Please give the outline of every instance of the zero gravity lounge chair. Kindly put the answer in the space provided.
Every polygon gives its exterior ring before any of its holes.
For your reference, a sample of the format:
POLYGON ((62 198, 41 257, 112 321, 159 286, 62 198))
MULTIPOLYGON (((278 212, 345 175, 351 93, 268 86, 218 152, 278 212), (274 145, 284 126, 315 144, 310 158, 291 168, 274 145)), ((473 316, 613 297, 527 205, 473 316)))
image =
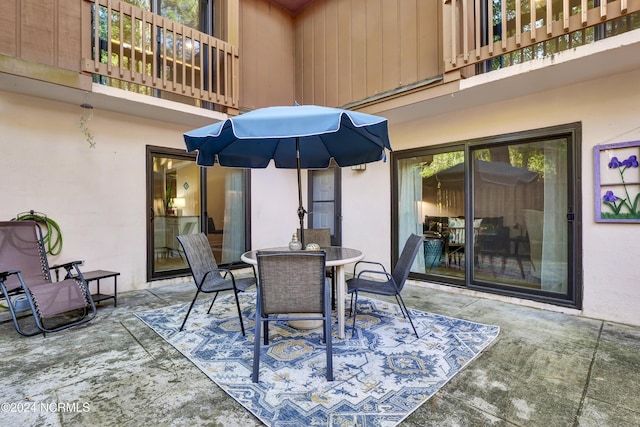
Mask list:
POLYGON ((41 333, 54 332, 87 322, 95 317, 96 309, 86 282, 78 267, 81 261, 76 261, 51 267, 55 270, 63 267, 66 271, 65 279, 53 283, 43 242, 40 226, 35 221, 12 221, 8 222, 0 222, 0 288, 6 301, 17 332, 27 337, 41 333), (28 313, 32 314, 37 328, 35 331, 24 331, 18 321, 28 313))

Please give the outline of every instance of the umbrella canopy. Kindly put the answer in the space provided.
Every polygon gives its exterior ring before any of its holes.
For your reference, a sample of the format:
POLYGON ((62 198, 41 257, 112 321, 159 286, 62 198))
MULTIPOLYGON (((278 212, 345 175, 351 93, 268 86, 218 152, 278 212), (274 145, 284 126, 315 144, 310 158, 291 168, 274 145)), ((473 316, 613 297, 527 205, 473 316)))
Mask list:
POLYGON ((342 109, 309 105, 301 106, 295 105, 262 108, 210 125, 184 133, 185 142, 188 152, 197 151, 197 164, 203 166, 213 166, 216 162, 223 166, 242 168, 266 168, 272 159, 277 168, 297 169, 300 229, 303 244, 303 217, 306 212, 302 205, 300 169, 321 169, 329 167, 332 157, 340 167, 362 164, 386 159, 385 149, 392 150, 388 135, 388 126, 386 118, 342 109))
POLYGON ((276 168, 298 168, 296 145, 299 141, 300 167, 307 169, 320 169, 328 167, 331 157, 341 167, 378 161, 385 158, 385 148, 391 151, 386 118, 335 108, 307 105, 305 106, 278 106, 259 109, 210 125, 184 133, 184 137, 188 152, 198 150, 197 163, 202 166, 212 166, 216 161, 223 166, 246 168, 265 168, 273 158, 276 168))

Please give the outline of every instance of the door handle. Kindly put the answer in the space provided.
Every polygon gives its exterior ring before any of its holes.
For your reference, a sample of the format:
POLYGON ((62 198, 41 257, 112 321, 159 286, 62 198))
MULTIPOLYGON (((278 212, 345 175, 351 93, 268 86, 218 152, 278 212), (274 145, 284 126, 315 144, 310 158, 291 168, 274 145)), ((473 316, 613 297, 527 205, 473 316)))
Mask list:
POLYGON ((573 222, 575 218, 575 214, 573 212, 571 207, 570 207, 567 213, 566 217, 568 222, 573 222))

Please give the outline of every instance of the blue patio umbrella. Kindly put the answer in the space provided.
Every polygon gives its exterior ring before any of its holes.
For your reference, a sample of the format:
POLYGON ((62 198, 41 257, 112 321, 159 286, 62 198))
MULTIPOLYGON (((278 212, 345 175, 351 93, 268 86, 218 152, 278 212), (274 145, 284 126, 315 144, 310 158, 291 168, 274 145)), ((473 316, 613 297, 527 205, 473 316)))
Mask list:
POLYGON ((262 108, 210 125, 184 133, 184 138, 188 152, 197 151, 197 164, 201 166, 212 166, 217 163, 223 166, 242 168, 266 168, 272 159, 277 168, 297 169, 299 206, 298 211, 302 242, 304 246, 303 224, 306 211, 303 206, 300 169, 323 169, 328 167, 332 158, 341 167, 363 164, 386 159, 385 149, 392 150, 388 135, 387 118, 342 109, 310 105, 293 105, 262 108))

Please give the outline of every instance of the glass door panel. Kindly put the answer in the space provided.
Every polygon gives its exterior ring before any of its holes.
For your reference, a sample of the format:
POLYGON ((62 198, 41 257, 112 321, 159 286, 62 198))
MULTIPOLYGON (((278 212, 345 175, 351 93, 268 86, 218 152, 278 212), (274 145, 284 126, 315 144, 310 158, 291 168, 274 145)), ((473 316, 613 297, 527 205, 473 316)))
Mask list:
POLYGON ((331 244, 338 247, 341 243, 341 225, 340 220, 341 216, 340 189, 341 177, 340 172, 340 168, 332 164, 328 169, 309 171, 309 202, 310 210, 308 218, 308 227, 316 229, 319 228, 329 228, 331 231, 331 244))
POLYGON ((465 275, 466 246, 465 231, 465 214, 464 179, 465 173, 464 150, 456 150, 403 159, 399 160, 398 181, 399 185, 398 232, 398 252, 411 233, 423 234, 425 238, 423 250, 414 263, 413 272, 463 279, 465 275))
POLYGON ((152 231, 149 235, 149 241, 150 277, 164 277, 183 273, 188 270, 188 265, 177 238, 178 235, 193 234, 201 231, 201 206, 200 169, 196 164, 193 156, 175 155, 168 153, 152 153, 149 159, 151 169, 150 178, 152 182, 151 189, 150 224, 152 231))
POLYGON ((182 150, 147 146, 147 207, 148 211, 147 240, 147 268, 148 280, 188 275, 190 271, 176 236, 204 232, 207 237, 214 256, 218 264, 227 266, 233 263, 239 263, 241 254, 250 248, 249 228, 249 201, 250 171, 216 166, 204 168, 197 166, 194 154, 188 153, 182 150))
POLYGON ((248 171, 223 167, 214 166, 205 169, 207 186, 206 195, 206 214, 207 221, 206 232, 214 257, 219 264, 227 264, 240 261, 240 256, 247 250, 248 244, 247 221, 248 214, 247 209, 246 190, 248 175, 248 171))
POLYGON ((569 224, 567 220, 568 204, 568 184, 569 180, 567 163, 568 141, 563 138, 543 141, 508 145, 487 149, 474 150, 473 176, 474 218, 480 223, 476 246, 476 261, 473 271, 473 280, 510 287, 523 288, 563 294, 567 294, 569 224))
POLYGON ((580 266, 579 250, 581 244, 578 229, 581 219, 578 178, 580 173, 579 149, 581 126, 575 123, 461 142, 446 146, 426 147, 394 153, 393 181, 395 190, 393 211, 394 229, 394 261, 410 233, 423 234, 424 246, 411 269, 413 276, 432 281, 512 296, 519 295, 530 299, 579 307, 582 297, 578 285, 580 266))
POLYGON ((179 150, 147 146, 147 210, 148 214, 147 241, 147 272, 148 280, 177 276, 187 274, 190 270, 177 237, 178 235, 199 233, 202 227, 200 169, 195 162, 195 156, 179 150))

